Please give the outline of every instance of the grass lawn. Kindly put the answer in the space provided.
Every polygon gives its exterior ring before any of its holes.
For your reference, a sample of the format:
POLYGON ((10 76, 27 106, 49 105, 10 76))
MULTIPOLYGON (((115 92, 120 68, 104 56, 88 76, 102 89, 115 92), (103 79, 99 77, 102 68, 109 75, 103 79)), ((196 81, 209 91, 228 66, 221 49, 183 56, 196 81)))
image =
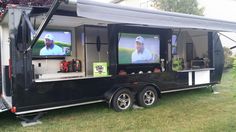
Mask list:
POLYGON ((216 86, 215 89, 221 93, 217 94, 212 94, 209 88, 166 94, 162 95, 161 102, 152 108, 133 110, 118 113, 109 108, 105 103, 75 107, 66 109, 56 110, 48 112, 41 120, 43 124, 35 126, 23 128, 20 124, 19 120, 9 113, 0 113, 0 131, 15 131, 19 132, 36 131, 44 132, 48 131, 57 132, 64 131, 68 132, 81 131, 93 131, 97 132, 102 131, 162 131, 175 131, 179 132, 200 131, 214 132, 218 131, 227 132, 229 131, 236 132, 236 87, 235 76, 234 78, 230 71, 225 73, 221 84, 216 86))

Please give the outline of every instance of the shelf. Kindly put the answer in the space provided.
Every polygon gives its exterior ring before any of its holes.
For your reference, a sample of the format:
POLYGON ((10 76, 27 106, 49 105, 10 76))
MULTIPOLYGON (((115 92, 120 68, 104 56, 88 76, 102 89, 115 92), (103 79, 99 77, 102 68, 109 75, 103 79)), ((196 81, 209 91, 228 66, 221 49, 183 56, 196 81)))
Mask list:
POLYGON ((189 69, 178 71, 176 72, 186 72, 199 71, 206 71, 215 70, 215 68, 200 68, 198 69, 189 69))
POLYGON ((85 73, 83 72, 68 72, 66 73, 55 73, 45 74, 39 75, 39 79, 43 79, 58 78, 62 78, 77 77, 81 77, 85 76, 85 73))

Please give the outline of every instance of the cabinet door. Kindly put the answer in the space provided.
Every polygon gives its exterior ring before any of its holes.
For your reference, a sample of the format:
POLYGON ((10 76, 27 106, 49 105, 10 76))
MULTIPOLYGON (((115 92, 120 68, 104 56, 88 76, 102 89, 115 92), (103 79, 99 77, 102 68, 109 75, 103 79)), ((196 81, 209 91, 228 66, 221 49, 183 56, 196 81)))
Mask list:
POLYGON ((186 43, 186 59, 188 62, 192 60, 193 58, 193 43, 186 43))
POLYGON ((105 27, 87 26, 85 26, 85 41, 84 39, 85 44, 86 64, 86 75, 93 75, 93 63, 96 62, 108 62, 108 37, 107 28, 105 27), (100 49, 100 52, 98 52, 98 49, 100 49), (99 45, 98 42, 98 37, 99 39, 99 45), (99 47, 101 48, 98 48, 99 47))
POLYGON ((108 62, 108 45, 101 45, 101 47, 100 52, 97 52, 97 48, 95 44, 87 44, 86 47, 86 75, 93 75, 93 63, 96 62, 108 62))
POLYGON ((96 44, 98 35, 100 38, 101 43, 104 44, 104 43, 107 44, 108 42, 108 37, 107 28, 103 27, 90 27, 86 26, 85 29, 85 44, 96 44))

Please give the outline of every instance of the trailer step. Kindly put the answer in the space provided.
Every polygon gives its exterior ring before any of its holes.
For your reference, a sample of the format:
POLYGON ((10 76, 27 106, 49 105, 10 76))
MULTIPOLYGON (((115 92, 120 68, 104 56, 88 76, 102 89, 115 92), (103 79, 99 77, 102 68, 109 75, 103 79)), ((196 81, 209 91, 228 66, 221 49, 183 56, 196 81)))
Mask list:
POLYGON ((3 99, 1 97, 0 100, 0 112, 3 112, 8 110, 4 103, 3 99))

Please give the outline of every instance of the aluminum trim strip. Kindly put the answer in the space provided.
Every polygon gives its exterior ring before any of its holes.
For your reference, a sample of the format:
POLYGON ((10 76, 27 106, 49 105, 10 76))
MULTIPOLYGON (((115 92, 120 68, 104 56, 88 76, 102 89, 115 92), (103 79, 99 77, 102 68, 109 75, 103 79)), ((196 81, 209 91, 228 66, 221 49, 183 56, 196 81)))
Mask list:
POLYGON ((63 78, 59 78, 45 79, 36 79, 33 81, 38 82, 48 82, 59 81, 63 81, 78 80, 85 79, 100 78, 107 78, 112 76, 110 74, 109 76, 97 77, 90 76, 88 77, 75 77, 71 78, 73 77, 63 78))
POLYGON ((195 89, 206 88, 208 86, 198 86, 200 87, 187 88, 182 89, 172 90, 163 91, 160 93, 168 93, 182 91, 192 90, 195 89))
POLYGON ((97 103, 101 102, 105 102, 105 100, 96 100, 98 101, 93 101, 81 103, 74 104, 68 105, 59 106, 55 107, 52 107, 40 109, 31 110, 27 111, 17 112, 14 114, 19 115, 25 114, 38 112, 51 110, 65 108, 76 106, 84 105, 89 104, 97 103))

